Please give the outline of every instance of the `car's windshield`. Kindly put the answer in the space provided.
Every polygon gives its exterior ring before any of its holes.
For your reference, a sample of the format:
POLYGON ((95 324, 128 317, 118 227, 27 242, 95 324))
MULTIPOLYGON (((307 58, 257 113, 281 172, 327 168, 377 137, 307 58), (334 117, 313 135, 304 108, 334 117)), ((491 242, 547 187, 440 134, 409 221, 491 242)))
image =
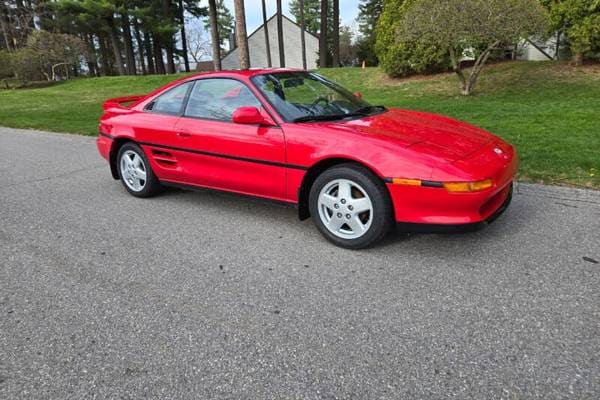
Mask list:
POLYGON ((329 120, 345 118, 353 116, 360 116, 384 110, 382 106, 372 106, 367 103, 340 86, 315 73, 303 72, 274 72, 255 76, 251 79, 255 85, 285 120, 289 122, 296 122, 318 120, 329 120))

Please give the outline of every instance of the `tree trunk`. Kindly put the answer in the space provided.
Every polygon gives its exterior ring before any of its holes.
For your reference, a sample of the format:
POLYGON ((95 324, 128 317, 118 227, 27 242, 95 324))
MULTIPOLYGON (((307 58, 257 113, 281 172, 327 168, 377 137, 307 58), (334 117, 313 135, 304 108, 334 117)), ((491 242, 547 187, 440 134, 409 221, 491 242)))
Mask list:
POLYGON ((176 70, 174 60, 174 47, 173 43, 172 38, 168 38, 167 43, 166 47, 165 45, 165 49, 167 60, 167 73, 170 74, 175 74, 176 70))
POLYGON ((39 29, 48 31, 52 31, 54 15, 52 10, 50 8, 49 2, 42 2, 44 1, 33 2, 33 1, 30 3, 35 5, 35 14, 34 18, 37 17, 39 29))
POLYGON ((13 37, 13 47, 16 48, 18 43, 24 43, 29 34, 34 28, 33 20, 33 16, 28 15, 29 13, 24 4, 22 0, 15 0, 16 9, 14 12, 19 23, 19 29, 13 29, 13 34, 17 34, 17 37, 13 37))
POLYGON ((184 61, 185 71, 190 73, 190 71, 187 42, 185 27, 185 21, 183 0, 178 0, 179 10, 179 15, 181 26, 180 31, 181 35, 182 47, 182 54, 184 61))
MULTIPOLYGON (((167 58, 167 74, 175 74, 174 53, 174 41, 172 35, 165 35, 161 38, 161 42, 164 41, 166 42, 164 46, 167 58)), ((171 2, 170 0, 162 0, 162 18, 168 18, 170 21, 172 16, 171 2)))
POLYGON ((147 72, 144 60, 144 44, 141 36, 140 29, 137 17, 134 17, 133 20, 134 34, 136 41, 140 64, 143 76, 147 73, 147 72))
POLYGON ((572 60, 572 64, 575 66, 581 66, 583 62, 583 54, 580 52, 575 52, 577 53, 573 53, 572 60))
POLYGON ((270 51, 269 33, 267 24, 267 20, 266 7, 265 0, 262 0, 262 11, 263 23, 265 38, 265 45, 267 60, 267 65, 270 69, 272 67, 271 50, 270 51))
POLYGON ((215 71, 220 71, 222 68, 221 64, 220 43, 218 28, 216 0, 209 0, 209 11, 211 30, 212 54, 213 59, 213 63, 215 71))
POLYGON ((115 62, 119 75, 125 75, 125 69, 122 56, 120 49, 119 42, 116 32, 114 21, 113 17, 111 16, 106 19, 109 29, 108 31, 112 49, 114 54, 115 62))
POLYGON ((94 43, 94 39, 92 34, 83 34, 83 38, 86 43, 88 47, 88 50, 90 54, 86 56, 86 59, 90 75, 91 76, 100 76, 97 62, 97 58, 96 49, 94 43))
POLYGON ((98 36, 98 40, 100 52, 100 73, 106 76, 114 75, 112 64, 109 52, 104 35, 99 33, 98 36))
POLYGON ((307 68, 306 47, 305 40, 305 29, 304 6, 304 0, 299 0, 300 21, 301 33, 301 47, 302 57, 303 69, 306 70, 307 68))
POLYGON ((455 49, 453 47, 449 47, 449 53, 450 59, 453 71, 457 74, 459 81, 461 92, 463 94, 465 94, 467 84, 466 83, 466 79, 464 74, 461 68, 461 63, 459 59, 455 49))
MULTIPOLYGON (((52 76, 52 77, 42 68, 40 71, 43 76, 44 74, 44 76, 48 82, 54 80, 54 72, 52 76)), ((16 73, 16 77, 18 78, 18 76, 16 73)), ((23 81, 24 83, 26 82, 24 81, 23 81)))
POLYGON ((165 66, 163 58, 162 50, 160 41, 158 37, 154 34, 153 37, 153 47, 154 57, 156 65, 156 73, 159 74, 165 74, 165 66))
POLYGON ((121 24, 123 32, 123 38, 126 56, 127 68, 127 74, 132 75, 136 75, 136 67, 130 25, 129 16, 125 13, 121 13, 121 24))
POLYGON ((477 79, 489 57, 491 53, 499 44, 499 42, 496 42, 487 47, 478 57, 470 72, 468 80, 464 86, 462 94, 466 96, 470 95, 474 89, 477 79))
POLYGON ((283 31, 282 5, 281 0, 277 0, 277 7, 276 11, 277 19, 277 31, 278 41, 279 63, 279 68, 285 68, 285 51, 283 31))
POLYGON ((323 68, 327 67, 328 50, 327 49, 327 30, 328 26, 327 22, 328 6, 328 0, 321 0, 320 21, 319 44, 319 67, 323 68))
POLYGON ((340 66, 340 59, 339 55, 340 51, 339 36, 339 0, 333 0, 333 31, 332 36, 333 34, 332 43, 333 41, 332 60, 332 66, 336 68, 340 66))
POLYGON ((236 39, 238 46, 239 50, 239 54, 240 68, 244 70, 250 68, 250 61, 245 17, 244 0, 235 0, 234 2, 236 23, 235 25, 236 27, 236 39))
POLYGON ((0 0, 0 29, 2 33, 6 50, 10 52, 12 50, 11 41, 9 33, 8 20, 7 10, 5 8, 4 1, 0 0))
POLYGON ((147 29, 145 29, 143 33, 144 39, 144 45, 146 56, 147 65, 149 74, 154 74, 156 73, 155 64, 153 58, 153 51, 150 34, 149 33, 147 29))
MULTIPOLYGON (((60 63, 58 63, 51 66, 51 79, 52 81, 56 81, 57 76, 56 75, 56 68, 58 68, 60 66, 68 66, 68 63, 64 62, 60 63)), ((69 79, 69 72, 68 74, 69 69, 67 68, 65 68, 65 70, 66 78, 69 79)), ((44 75, 48 76, 45 72, 44 75)))

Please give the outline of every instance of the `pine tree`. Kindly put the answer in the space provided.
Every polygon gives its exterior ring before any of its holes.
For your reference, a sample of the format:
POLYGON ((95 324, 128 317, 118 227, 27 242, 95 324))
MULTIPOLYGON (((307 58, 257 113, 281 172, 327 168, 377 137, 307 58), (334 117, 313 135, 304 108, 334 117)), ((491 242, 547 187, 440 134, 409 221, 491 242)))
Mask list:
MULTIPOLYGON (((217 0, 216 2, 217 20, 219 43, 222 50, 224 50, 225 41, 229 40, 229 34, 233 31, 234 27, 234 17, 224 3, 224 0, 217 0)), ((208 17, 204 22, 206 31, 210 31, 211 29, 210 19, 208 17)))
POLYGON ((357 42, 358 54, 360 61, 366 61, 367 64, 371 66, 379 64, 375 51, 375 30, 383 9, 383 0, 361 0, 359 7, 359 13, 357 19, 361 36, 357 42))
MULTIPOLYGON (((304 0, 304 22, 306 31, 320 37, 321 35, 321 0, 304 0)), ((331 65, 333 49, 334 47, 334 27, 339 26, 339 21, 334 22, 334 4, 333 0, 326 0, 328 5, 327 10, 327 30, 325 34, 325 38, 327 45, 326 59, 327 65, 331 65)), ((298 24, 300 22, 300 4, 299 0, 291 0, 289 4, 290 12, 298 24)))
MULTIPOLYGON (((311 33, 317 35, 320 29, 320 24, 321 0, 304 0, 304 21, 306 30, 311 33)), ((300 7, 299 0, 292 0, 289 4, 289 8, 290 12, 294 17, 296 21, 300 21, 300 7)))

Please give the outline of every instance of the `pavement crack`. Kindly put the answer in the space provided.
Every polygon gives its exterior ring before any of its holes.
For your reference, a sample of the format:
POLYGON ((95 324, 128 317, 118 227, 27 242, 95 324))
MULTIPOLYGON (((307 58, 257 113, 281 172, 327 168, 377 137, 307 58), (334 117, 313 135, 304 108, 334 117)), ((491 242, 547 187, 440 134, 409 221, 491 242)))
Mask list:
POLYGON ((566 203, 560 202, 556 202, 557 205, 560 205, 571 208, 578 208, 577 206, 571 205, 566 203))
POLYGON ((83 172, 94 170, 98 169, 105 168, 105 165, 98 165, 93 167, 88 167, 70 171, 63 173, 41 178, 34 179, 22 181, 11 184, 0 186, 0 189, 4 189, 23 185, 40 182, 53 180, 62 178, 67 177, 73 174, 77 174, 83 172))
MULTIPOLYGON (((537 193, 519 193, 519 194, 528 196, 541 197, 547 198, 555 200, 572 202, 579 203, 584 203, 588 204, 599 205, 600 207, 600 201, 589 200, 583 199, 576 199, 565 197, 554 196, 545 194, 537 193)), ((561 203, 556 203, 559 204, 561 203)))

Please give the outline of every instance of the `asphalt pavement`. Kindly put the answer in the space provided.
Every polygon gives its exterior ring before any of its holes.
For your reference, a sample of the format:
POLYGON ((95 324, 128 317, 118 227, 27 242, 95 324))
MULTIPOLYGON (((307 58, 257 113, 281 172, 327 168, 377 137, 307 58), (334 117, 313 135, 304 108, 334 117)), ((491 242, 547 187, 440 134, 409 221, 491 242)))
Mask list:
POLYGON ((347 251, 325 242, 310 221, 298 222, 295 209, 217 193, 170 190, 157 198, 141 200, 128 195, 120 183, 111 178, 108 166, 95 149, 95 138, 0 128, 0 399, 437 399, 441 398, 512 399, 599 399, 600 389, 600 192, 520 183, 510 209, 487 229, 467 234, 409 235, 397 231, 380 245, 365 251, 347 251))

